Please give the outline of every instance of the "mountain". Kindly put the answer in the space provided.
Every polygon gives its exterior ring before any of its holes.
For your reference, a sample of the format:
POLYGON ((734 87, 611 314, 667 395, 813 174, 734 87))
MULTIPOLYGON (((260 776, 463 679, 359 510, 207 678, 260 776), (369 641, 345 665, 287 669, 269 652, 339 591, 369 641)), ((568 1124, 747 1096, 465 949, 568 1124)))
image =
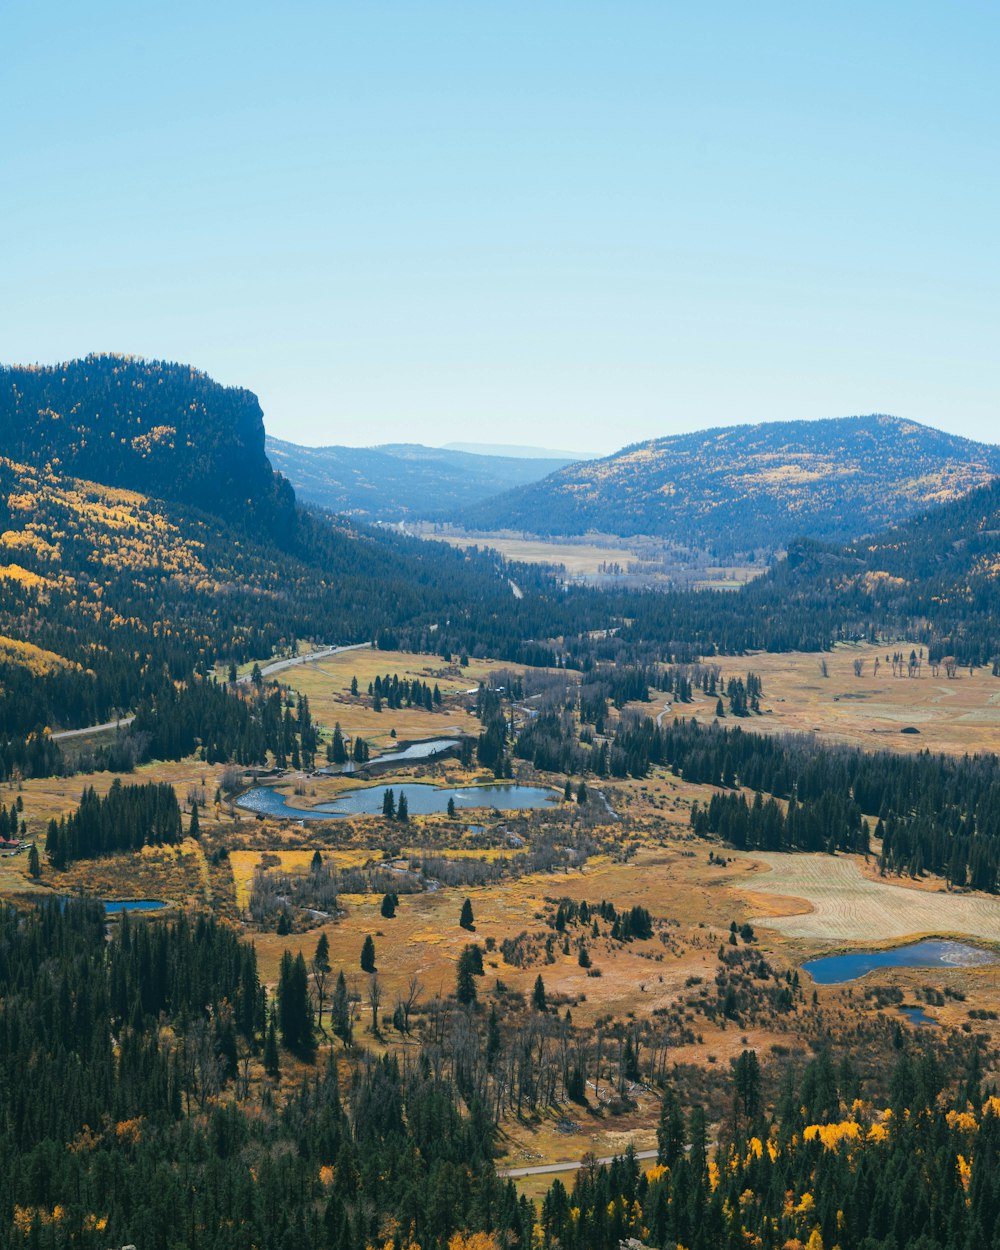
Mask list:
POLYGON ((246 389, 223 386, 188 365, 105 354, 51 366, 17 366, 0 368, 0 452, 16 461, 37 465, 49 463, 57 472, 188 504, 287 539, 294 525, 294 495, 287 482, 273 471, 265 455, 263 415, 257 397, 246 389))
POLYGON ((443 450, 460 451, 482 456, 487 455, 528 459, 557 459, 569 463, 597 458, 596 453, 553 449, 534 446, 515 444, 464 442, 453 442, 444 445, 443 450))
POLYGON ((268 437, 265 448, 272 464, 290 480, 301 499, 346 515, 373 521, 397 521, 407 519, 430 519, 473 505, 499 492, 534 482, 567 465, 566 459, 484 455, 417 444, 389 444, 367 448, 336 446, 310 448, 268 437))
POLYGON ((649 534, 725 556, 784 548, 796 535, 843 542, 896 522, 931 504, 956 498, 1000 473, 1000 447, 979 443, 892 416, 874 415, 829 420, 784 422, 713 429, 638 443, 603 459, 567 466, 540 482, 507 492, 457 513, 453 519, 471 529, 490 532, 506 528, 546 535, 579 535, 593 530, 625 536, 649 534))
MULTIPOLYGON (((470 603, 488 616, 502 617, 512 598, 507 572, 498 558, 372 530, 297 507, 293 490, 265 459, 260 408, 251 392, 224 388, 189 367, 103 356, 46 369, 5 369, 0 385, 0 776, 52 767, 51 758, 29 763, 23 747, 35 730, 99 723, 218 660, 244 662, 305 638, 328 642, 367 641, 405 627, 433 632, 441 621, 460 622, 470 603)), ((541 585, 544 575, 518 570, 518 583, 541 585)))

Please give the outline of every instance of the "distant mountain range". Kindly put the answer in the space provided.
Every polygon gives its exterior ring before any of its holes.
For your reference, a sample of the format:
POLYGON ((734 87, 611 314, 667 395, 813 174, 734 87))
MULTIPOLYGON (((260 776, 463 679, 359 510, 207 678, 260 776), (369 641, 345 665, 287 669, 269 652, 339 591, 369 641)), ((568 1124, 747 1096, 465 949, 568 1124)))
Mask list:
POLYGON ((355 518, 370 521, 398 521, 410 519, 443 519, 498 493, 535 482, 564 467, 569 462, 562 458, 533 458, 517 455, 501 456, 412 444, 389 444, 368 448, 337 446, 309 448, 267 436, 266 451, 272 465, 291 481, 300 499, 355 518))
POLYGON ((931 504, 957 498, 1000 473, 1000 447, 980 443, 891 416, 873 415, 829 420, 783 422, 712 429, 638 443, 602 459, 569 465, 535 483, 521 486, 454 513, 451 520, 477 532, 512 530, 546 536, 579 535, 594 531, 624 536, 653 535, 730 558, 737 554, 781 549, 798 535, 841 543, 902 520, 931 504))

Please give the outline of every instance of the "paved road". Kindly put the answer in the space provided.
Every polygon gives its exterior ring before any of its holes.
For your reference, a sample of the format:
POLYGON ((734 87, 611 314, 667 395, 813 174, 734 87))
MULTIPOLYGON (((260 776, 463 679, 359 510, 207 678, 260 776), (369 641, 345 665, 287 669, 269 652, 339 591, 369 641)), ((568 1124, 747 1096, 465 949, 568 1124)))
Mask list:
MULTIPOLYGON (((261 675, 266 678, 295 666, 322 660, 339 653, 368 648, 373 644, 369 641, 360 643, 341 646, 333 646, 305 654, 269 663, 261 668, 261 675)), ((250 682, 252 674, 246 674, 238 678, 239 683, 250 682)))
MULTIPOLYGON (((581 1161, 571 1162, 553 1163, 504 1169, 498 1169, 498 1175, 503 1178, 509 1178, 514 1179, 528 1176, 561 1173, 579 1170, 584 1166, 581 1161)), ((635 1152, 635 1159, 640 1160, 655 1159, 658 1153, 656 1149, 650 1149, 635 1152)), ((598 1158, 596 1164, 610 1164, 624 1152, 618 1155, 598 1158)))
POLYGON ((119 727, 124 728, 133 722, 134 716, 128 715, 117 720, 113 720, 102 724, 75 729, 56 732, 50 735, 53 740, 57 741, 70 739, 103 731, 113 730, 119 727))

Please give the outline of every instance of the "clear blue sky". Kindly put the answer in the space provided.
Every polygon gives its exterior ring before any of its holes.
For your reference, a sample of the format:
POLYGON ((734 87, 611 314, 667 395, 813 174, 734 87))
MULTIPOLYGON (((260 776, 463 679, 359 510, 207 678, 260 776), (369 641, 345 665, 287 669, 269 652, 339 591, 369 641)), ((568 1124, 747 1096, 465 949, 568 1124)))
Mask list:
POLYGON ((712 424, 888 411, 985 439, 999 439, 1000 287, 1000 7, 993 3, 723 3, 549 2, 181 3, 5 2, 0 17, 4 69, 0 78, 0 360, 46 362, 104 349, 182 360, 258 392, 272 433, 307 443, 484 440, 608 450, 637 439, 712 424))

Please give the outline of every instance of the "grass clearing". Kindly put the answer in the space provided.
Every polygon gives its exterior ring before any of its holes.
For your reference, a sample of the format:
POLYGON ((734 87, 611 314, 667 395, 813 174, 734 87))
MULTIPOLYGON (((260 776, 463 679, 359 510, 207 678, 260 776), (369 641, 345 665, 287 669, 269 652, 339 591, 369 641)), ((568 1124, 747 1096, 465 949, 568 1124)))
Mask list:
POLYGON ((996 750, 1000 737, 1000 680, 987 668, 960 671, 950 680, 942 668, 935 678, 925 660, 919 677, 893 677, 891 662, 892 651, 921 651, 918 645, 898 643, 889 648, 863 644, 840 644, 824 656, 818 653, 754 654, 741 659, 719 659, 725 676, 757 672, 763 681, 765 715, 727 722, 756 732, 816 732, 828 740, 858 746, 868 750, 886 749, 901 752, 931 751, 962 754, 996 750), (862 664, 862 676, 854 675, 855 660, 862 664), (828 676, 823 678, 820 666, 825 660, 828 676), (916 728, 917 734, 901 733, 904 728, 916 728), (877 675, 874 670, 876 658, 880 665, 877 675))
POLYGON ((939 890, 917 889, 864 875, 856 857, 776 852, 753 852, 753 859, 764 863, 771 871, 744 877, 742 884, 751 902, 762 896, 779 896, 798 905, 793 913, 755 919, 754 924, 779 931, 787 936, 831 942, 866 942, 889 941, 931 934, 966 936, 1000 944, 1000 898, 981 894, 948 892, 942 883, 939 890))

